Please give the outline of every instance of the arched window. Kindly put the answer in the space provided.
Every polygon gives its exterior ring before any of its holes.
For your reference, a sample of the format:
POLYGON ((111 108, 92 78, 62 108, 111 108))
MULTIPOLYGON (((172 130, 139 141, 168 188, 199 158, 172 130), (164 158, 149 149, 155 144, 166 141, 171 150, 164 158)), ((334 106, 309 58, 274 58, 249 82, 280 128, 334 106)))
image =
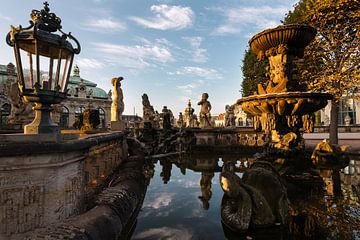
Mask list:
POLYGON ((85 108, 81 106, 80 106, 76 108, 75 111, 75 117, 78 117, 84 112, 85 108))
POLYGON ((351 125, 355 124, 356 114, 355 103, 354 99, 350 98, 340 99, 339 109, 338 122, 339 125, 351 125))
POLYGON ((80 129, 82 125, 82 113, 84 112, 85 108, 81 106, 80 106, 76 108, 74 114, 75 112, 75 122, 73 123, 73 127, 80 129))
POLYGON ((60 127, 63 128, 68 128, 69 124, 69 109, 67 107, 63 106, 62 108, 62 112, 60 114, 60 127))
POLYGON ((103 130, 106 126, 105 115, 105 111, 101 108, 99 106, 98 110, 99 112, 100 126, 103 130))
POLYGON ((8 116, 10 115, 11 111, 11 104, 7 103, 5 103, 1 106, 1 110, 0 115, 1 116, 0 121, 0 125, 6 125, 8 120, 8 116))

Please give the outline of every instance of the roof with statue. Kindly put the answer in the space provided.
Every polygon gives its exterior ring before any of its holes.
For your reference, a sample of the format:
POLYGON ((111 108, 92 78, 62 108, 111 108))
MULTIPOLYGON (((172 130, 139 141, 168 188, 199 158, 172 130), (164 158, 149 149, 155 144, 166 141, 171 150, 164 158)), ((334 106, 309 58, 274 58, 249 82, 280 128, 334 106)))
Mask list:
MULTIPOLYGON (((92 89, 92 94, 93 98, 98 99, 108 99, 108 95, 105 90, 101 89, 102 88, 97 87, 97 84, 88 80, 84 79, 80 77, 80 71, 79 66, 75 65, 73 70, 73 74, 69 77, 68 88, 68 96, 70 96, 70 88, 74 88, 75 92, 75 96, 77 96, 78 87, 81 82, 85 83, 87 96, 90 94, 90 89, 92 89)), ((1 85, 5 84, 8 78, 8 66, 12 65, 14 69, 14 76, 16 80, 16 67, 11 63, 7 64, 9 65, 1 65, 0 63, 0 85, 1 85)))
POLYGON ((91 88, 93 92, 92 94, 94 99, 95 98, 104 99, 108 99, 108 94, 102 89, 97 87, 97 84, 88 80, 84 79, 80 77, 80 70, 78 66, 76 64, 73 69, 73 73, 69 78, 68 87, 68 95, 69 95, 71 87, 73 87, 75 91, 75 96, 77 95, 78 87, 81 82, 85 83, 87 95, 89 94, 91 88))

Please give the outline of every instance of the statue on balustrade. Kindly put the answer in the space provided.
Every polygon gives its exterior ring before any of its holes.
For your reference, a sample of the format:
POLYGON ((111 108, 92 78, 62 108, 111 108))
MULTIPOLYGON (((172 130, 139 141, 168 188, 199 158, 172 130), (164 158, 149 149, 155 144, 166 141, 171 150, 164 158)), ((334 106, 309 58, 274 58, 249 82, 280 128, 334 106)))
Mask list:
POLYGON ((112 78, 112 84, 113 88, 112 95, 111 116, 111 121, 121 121, 121 116, 124 110, 123 93, 121 87, 121 82, 123 79, 123 77, 114 77, 116 78, 112 78))
MULTIPOLYGON (((142 96, 143 114, 143 122, 150 122, 154 126, 154 121, 157 116, 155 113, 153 106, 151 105, 147 94, 143 94, 142 96)), ((159 120, 159 118, 158 117, 156 120, 157 124, 159 120)))
POLYGON ((210 114, 211 108, 212 108, 210 103, 208 100, 208 93, 203 93, 202 95, 202 99, 197 104, 201 106, 200 117, 200 127, 202 128, 211 127, 211 112, 210 114))
POLYGON ((177 127, 182 128, 184 127, 184 119, 181 111, 179 114, 179 116, 177 122, 177 127))
POLYGON ((164 130, 168 130, 171 129, 171 114, 169 109, 167 109, 167 106, 164 106, 162 110, 162 111, 161 115, 163 124, 162 125, 164 130))
POLYGON ((123 77, 114 77, 116 78, 112 78, 111 82, 113 86, 112 96, 111 115, 111 130, 118 131, 124 130, 126 124, 122 121, 121 117, 124 110, 123 93, 121 87, 121 82, 123 79, 123 77))
POLYGON ((225 127, 234 127, 235 125, 235 119, 234 106, 232 105, 226 105, 225 110, 226 110, 225 115, 225 127))
POLYGON ((184 110, 185 114, 184 113, 185 123, 185 127, 189 128, 198 127, 198 124, 197 117, 194 113, 195 110, 191 107, 191 100, 189 100, 188 103, 188 107, 184 110))

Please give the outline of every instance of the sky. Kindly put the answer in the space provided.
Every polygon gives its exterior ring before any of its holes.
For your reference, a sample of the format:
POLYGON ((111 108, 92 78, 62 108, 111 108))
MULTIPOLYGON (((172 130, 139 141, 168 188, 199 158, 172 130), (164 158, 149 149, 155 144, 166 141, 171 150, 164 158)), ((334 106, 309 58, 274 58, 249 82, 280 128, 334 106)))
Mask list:
MULTIPOLYGON (((81 53, 75 56, 74 64, 79 65, 81 77, 96 83, 107 92, 112 88, 111 79, 118 76, 124 77, 122 84, 125 107, 124 114, 137 114, 142 117, 141 95, 146 92, 154 108, 160 112, 164 106, 170 108, 176 116, 186 108, 188 100, 191 99, 196 115, 201 108, 195 104, 201 99, 201 93, 207 92, 212 106, 212 114, 216 115, 224 111, 226 104, 234 104, 241 95, 242 74, 241 70, 242 60, 250 38, 257 33, 269 28, 276 27, 297 1, 292 0, 191 0, 58 0, 49 0, 51 12, 55 12, 62 20, 63 31, 72 33, 80 42, 82 49, 81 53)), ((12 49, 4 42, 11 25, 27 27, 32 9, 42 9, 44 1, 34 0, 7 0, 2 2, 0 10, 0 33, 2 37, 0 44, 0 64, 15 63, 12 49)))

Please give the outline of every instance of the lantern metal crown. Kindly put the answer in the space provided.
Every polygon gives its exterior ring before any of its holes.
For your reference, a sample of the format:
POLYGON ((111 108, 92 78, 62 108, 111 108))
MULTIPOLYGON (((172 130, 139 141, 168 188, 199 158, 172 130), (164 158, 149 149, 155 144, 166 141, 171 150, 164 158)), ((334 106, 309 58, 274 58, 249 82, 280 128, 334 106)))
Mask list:
POLYGON ((44 7, 41 11, 32 9, 30 25, 24 29, 21 25, 17 27, 11 26, 11 29, 7 36, 6 40, 7 44, 13 47, 16 60, 19 90, 20 94, 26 102, 35 102, 35 120, 30 124, 25 126, 24 130, 25 134, 47 133, 58 132, 58 126, 52 122, 50 117, 51 105, 60 103, 67 96, 67 85, 71 71, 74 55, 80 53, 81 47, 79 43, 75 37, 62 31, 61 20, 55 13, 51 13, 48 2, 44 2, 44 7), (75 47, 67 40, 71 40, 77 45, 75 47), (26 61, 29 66, 22 66, 26 61))

